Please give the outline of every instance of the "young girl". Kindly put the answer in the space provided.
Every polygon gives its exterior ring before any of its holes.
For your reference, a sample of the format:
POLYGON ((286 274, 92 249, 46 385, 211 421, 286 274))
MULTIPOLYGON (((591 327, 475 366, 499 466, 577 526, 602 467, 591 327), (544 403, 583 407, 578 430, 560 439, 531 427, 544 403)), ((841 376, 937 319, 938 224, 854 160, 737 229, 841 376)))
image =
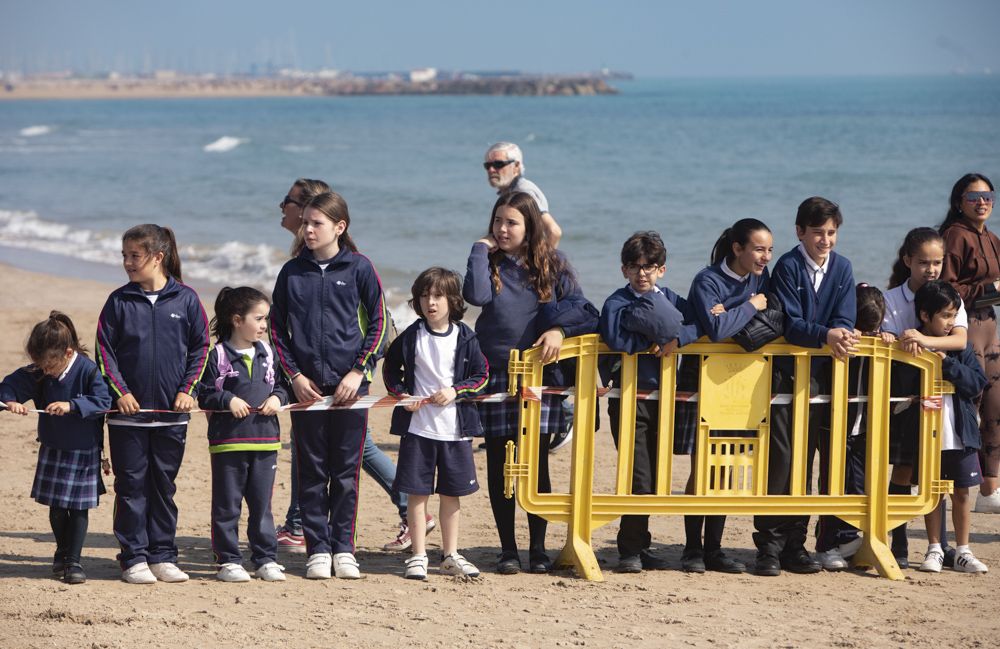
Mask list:
POLYGON ((153 224, 134 226, 122 236, 123 265, 130 282, 112 293, 103 307, 98 324, 96 353, 98 364, 116 402, 117 412, 108 417, 111 458, 114 469, 116 498, 113 528, 121 548, 118 557, 126 583, 185 582, 189 577, 177 567, 175 481, 184 453, 189 412, 195 405, 195 390, 206 365, 210 342, 208 320, 196 292, 181 282, 181 264, 172 230, 153 224))
POLYGON ((85 583, 86 576, 81 565, 81 553, 88 526, 88 510, 97 506, 100 493, 104 493, 100 475, 104 412, 111 407, 111 398, 95 364, 86 355, 86 350, 79 342, 75 328, 69 317, 53 310, 48 319, 34 325, 25 349, 33 364, 17 370, 0 382, 0 400, 12 413, 26 415, 28 411, 21 403, 32 399, 36 409, 45 410, 38 420, 39 455, 31 496, 41 504, 49 506, 49 519, 57 543, 51 570, 69 584, 85 583))
POLYGON ((457 552, 460 504, 459 498, 479 490, 470 439, 482 431, 475 403, 460 400, 475 396, 485 390, 489 369, 474 332, 461 321, 465 311, 458 274, 435 266, 421 273, 412 286, 410 304, 420 318, 395 339, 389 348, 383 367, 386 389, 394 395, 425 397, 430 403, 420 402, 393 410, 391 433, 403 436, 400 443, 397 473, 393 489, 408 495, 408 514, 413 554, 406 562, 405 578, 426 580, 428 563, 425 547, 425 521, 429 495, 436 491, 440 496, 440 518, 443 541, 443 559, 439 567, 442 574, 475 577, 480 571, 457 552))
MULTIPOLYGON (((511 193, 500 197, 493 208, 487 235, 473 244, 462 293, 467 302, 483 308, 475 327, 492 371, 487 389, 488 393, 507 392, 509 380, 506 369, 511 349, 542 348, 542 359, 546 364, 556 360, 564 337, 596 331, 598 311, 584 299, 567 260, 547 242, 539 208, 529 194, 511 193)), ((501 544, 497 571, 501 574, 516 574, 521 568, 514 531, 515 500, 504 497, 505 444, 515 438, 520 407, 517 401, 510 400, 499 404, 479 404, 486 441, 489 497, 501 544)), ((563 428, 562 397, 543 395, 541 409, 541 444, 539 450, 538 491, 544 493, 550 492, 548 465, 549 435, 563 428)), ((546 520, 529 513, 529 563, 531 572, 546 573, 552 568, 545 550, 546 520)), ((557 364, 547 368, 546 384, 564 385, 557 364)))
MULTIPOLYGON (((300 403, 330 395, 337 404, 367 393, 370 377, 384 346, 387 320, 380 280, 371 262, 359 253, 347 231, 351 220, 346 202, 340 195, 330 191, 313 197, 303 208, 303 231, 305 246, 299 256, 287 262, 279 273, 272 296, 271 333, 277 357, 300 403)), ((332 569, 338 578, 360 579, 360 569, 354 556, 358 481, 368 410, 343 410, 292 412, 297 460, 299 467, 299 502, 308 557, 306 578, 330 579, 332 569)))
POLYGON ((279 425, 276 414, 288 397, 280 374, 275 373, 273 353, 265 338, 270 305, 265 295, 252 287, 225 288, 218 293, 215 305, 215 317, 210 324, 218 342, 210 353, 199 391, 199 405, 204 409, 230 412, 214 412, 209 419, 208 433, 212 470, 212 546, 219 567, 217 579, 228 582, 246 582, 251 578, 243 567, 238 542, 238 528, 242 499, 246 499, 249 511, 248 536, 256 576, 266 581, 284 581, 283 567, 276 563, 277 539, 270 505, 280 440, 279 425))
MULTIPOLYGON (((758 312, 766 308, 769 275, 767 267, 773 252, 773 237, 768 227, 758 219, 747 218, 738 221, 724 231, 713 247, 711 265, 698 273, 692 283, 688 299, 700 327, 715 342, 729 338, 740 331, 758 312)), ((745 570, 744 564, 729 558, 720 550, 726 516, 685 516, 686 543, 682 559, 682 569, 691 572, 703 572, 707 569, 730 573, 739 573, 745 570), (702 528, 704 524, 704 547, 702 543, 702 528)), ((693 470, 687 482, 686 493, 693 493, 695 476, 693 470)), ((695 464, 693 438, 685 451, 692 455, 692 468, 695 464)))
MULTIPOLYGON (((943 239, 937 231, 927 227, 919 227, 908 232, 899 250, 889 282, 889 289, 885 294, 886 311, 882 326, 882 332, 895 336, 908 351, 918 354, 924 349, 947 351, 960 351, 966 347, 968 320, 964 307, 960 305, 954 325, 948 336, 938 338, 922 333, 914 305, 915 292, 927 282, 940 278, 945 254, 943 239)), ((889 494, 907 495, 911 493, 912 470, 918 441, 916 437, 919 430, 918 407, 912 406, 891 417, 890 448, 889 462, 893 465, 889 488, 889 494)), ((904 365, 894 369, 894 393, 907 395, 916 394, 918 390, 916 374, 904 365)), ((905 524, 893 529, 891 549, 901 568, 909 568, 907 529, 905 524)), ((946 558, 954 558, 946 552, 946 558)))

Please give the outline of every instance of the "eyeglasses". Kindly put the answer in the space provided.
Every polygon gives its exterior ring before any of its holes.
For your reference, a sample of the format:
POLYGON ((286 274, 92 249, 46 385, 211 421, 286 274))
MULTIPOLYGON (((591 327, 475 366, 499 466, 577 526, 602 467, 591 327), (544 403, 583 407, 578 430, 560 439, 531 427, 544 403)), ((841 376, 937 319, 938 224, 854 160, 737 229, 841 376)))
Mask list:
POLYGON ((634 264, 625 264, 625 270, 631 274, 638 274, 640 270, 647 275, 651 274, 657 271, 662 266, 650 263, 642 265, 634 264))
POLYGON ((971 204, 977 203, 981 200, 988 204, 994 203, 995 197, 995 191, 978 191, 976 192, 966 192, 963 196, 964 201, 971 204))
POLYGON ((279 205, 280 209, 284 209, 288 204, 292 204, 302 208, 302 203, 291 198, 290 195, 286 195, 282 201, 279 205))
POLYGON ((511 164, 517 162, 516 160, 505 160, 501 161, 488 161, 483 163, 484 170, 488 170, 492 169, 498 171, 511 164))

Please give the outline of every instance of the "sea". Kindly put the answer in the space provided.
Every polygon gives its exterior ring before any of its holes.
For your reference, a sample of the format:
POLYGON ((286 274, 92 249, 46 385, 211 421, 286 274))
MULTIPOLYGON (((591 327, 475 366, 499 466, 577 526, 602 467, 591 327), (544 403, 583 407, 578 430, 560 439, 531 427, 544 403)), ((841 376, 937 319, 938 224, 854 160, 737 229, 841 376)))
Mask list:
POLYGON ((794 219, 798 203, 815 194, 839 202, 844 218, 836 249, 852 261, 856 279, 884 287, 903 236, 911 227, 937 225, 944 217, 952 184, 969 170, 1000 180, 1000 76, 890 78, 648 79, 615 82, 619 95, 565 97, 441 96, 15 101, 0 101, 0 262, 31 270, 124 283, 119 236, 131 225, 152 222, 173 227, 180 245, 185 279, 202 290, 243 283, 269 289, 288 254, 290 235, 279 227, 279 204, 295 177, 322 178, 347 199, 352 237, 377 266, 398 323, 413 319, 405 303, 412 280, 424 268, 438 264, 463 272, 472 243, 486 233, 495 194, 480 163, 492 142, 513 140, 524 150, 526 176, 542 188, 564 233, 560 246, 575 267, 585 294, 598 306, 623 282, 619 258, 621 244, 634 230, 658 230, 668 246, 666 284, 683 295, 723 229, 740 218, 755 217, 767 223, 775 234, 775 258, 796 245, 794 219))

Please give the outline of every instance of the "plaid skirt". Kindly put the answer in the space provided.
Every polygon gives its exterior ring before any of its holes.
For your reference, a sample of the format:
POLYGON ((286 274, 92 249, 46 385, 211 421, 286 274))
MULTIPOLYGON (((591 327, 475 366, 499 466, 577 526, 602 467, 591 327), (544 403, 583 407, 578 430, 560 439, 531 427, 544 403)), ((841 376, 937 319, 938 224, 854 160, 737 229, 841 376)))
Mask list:
MULTIPOLYGON (((514 399, 499 403, 477 403, 478 411, 485 437, 516 437, 519 422, 520 400, 514 399)), ((540 433, 544 435, 559 432, 565 425, 565 417, 562 406, 565 396, 543 395, 541 402, 541 412, 540 433)), ((492 367, 485 392, 486 394, 503 393, 507 392, 509 384, 508 372, 494 371, 492 367)))
POLYGON ((100 449, 96 448, 84 450, 65 450, 55 448, 42 444, 39 449, 36 472, 30 496, 39 504, 69 509, 90 509, 98 506, 99 495, 104 491, 98 487, 103 485, 100 476, 100 449))

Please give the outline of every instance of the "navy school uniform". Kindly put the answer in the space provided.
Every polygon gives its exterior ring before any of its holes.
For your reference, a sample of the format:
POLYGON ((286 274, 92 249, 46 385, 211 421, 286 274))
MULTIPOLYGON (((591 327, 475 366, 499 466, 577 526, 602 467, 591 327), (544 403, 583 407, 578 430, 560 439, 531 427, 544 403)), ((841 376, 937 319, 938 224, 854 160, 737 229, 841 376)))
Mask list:
MULTIPOLYGON (((277 415, 265 416, 252 411, 246 418, 238 419, 228 412, 213 412, 208 421, 208 434, 212 471, 212 493, 211 516, 213 553, 218 564, 243 562, 238 543, 238 528, 242 500, 246 499, 248 510, 247 534, 253 563, 256 568, 277 560, 277 539, 271 511, 271 499, 280 444, 280 432, 277 415)), ((252 408, 258 407, 272 395, 283 405, 287 403, 288 397, 282 374, 276 370, 274 358, 266 343, 256 342, 254 356, 249 361, 226 341, 216 345, 209 354, 208 364, 199 387, 199 406, 205 410, 228 411, 233 398, 240 397, 252 408), (226 355, 220 365, 220 354, 226 355)))
MULTIPOLYGON (((818 292, 814 288, 812 274, 807 265, 804 250, 800 244, 782 256, 776 263, 770 286, 781 303, 785 313, 785 338, 787 342, 804 347, 819 348, 826 344, 826 336, 831 328, 853 329, 856 315, 856 292, 851 263, 843 256, 831 250, 825 266, 825 273, 818 292)), ((772 405, 771 419, 767 494, 789 494, 792 462, 791 427, 792 405, 772 405)), ((793 554, 804 548, 809 516, 754 516, 756 531, 753 537, 759 551, 770 555, 793 554)), ((829 460, 829 406, 811 406, 808 439, 810 461, 815 448, 819 448, 821 466, 829 460)), ((789 394, 793 386, 793 363, 789 357, 775 358, 772 392, 789 394)), ((815 358, 811 365, 811 395, 829 391, 831 361, 827 358, 815 358)))
MULTIPOLYGON (((98 323, 96 350, 97 361, 114 400, 131 393, 143 409, 171 410, 178 392, 196 396, 197 385, 206 366, 210 343, 208 319, 195 291, 169 277, 153 303, 137 283, 130 283, 114 291, 104 305, 98 323)), ((176 562, 178 551, 175 543, 177 509, 174 503, 175 481, 183 458, 189 414, 183 413, 141 413, 130 416, 114 412, 108 419, 109 442, 115 477, 115 511, 113 528, 121 548, 118 558, 123 570, 140 563, 176 562)))
MULTIPOLYGON (((654 344, 664 344, 676 339, 681 347, 699 338, 698 326, 690 320, 690 311, 686 301, 668 288, 664 287, 639 295, 629 285, 614 292, 604 303, 599 320, 599 334, 612 350, 633 354, 647 350, 654 344)), ((659 411, 656 402, 639 400, 636 404, 632 494, 653 494, 657 470, 658 418, 659 411)), ((624 515, 621 520, 617 541, 619 556, 628 557, 638 555, 651 546, 651 536, 648 530, 648 515, 624 515)), ((641 390, 657 390, 661 359, 646 354, 638 359, 637 388, 641 390)), ((601 364, 602 379, 606 385, 620 387, 619 363, 613 356, 601 364)), ((607 405, 614 444, 618 446, 620 423, 620 399, 612 398, 607 405)))
MULTIPOLYGON (((358 396, 367 395, 372 372, 384 350, 388 321, 380 280, 371 262, 363 255, 342 247, 334 258, 321 264, 307 248, 281 268, 274 288, 269 322, 277 361, 289 379, 301 373, 315 382, 323 395, 332 395, 343 377, 354 368, 365 375, 357 392, 358 396)), ((357 491, 367 424, 367 410, 292 412, 295 450, 298 463, 299 501, 308 553, 354 553, 358 499, 357 491)))

